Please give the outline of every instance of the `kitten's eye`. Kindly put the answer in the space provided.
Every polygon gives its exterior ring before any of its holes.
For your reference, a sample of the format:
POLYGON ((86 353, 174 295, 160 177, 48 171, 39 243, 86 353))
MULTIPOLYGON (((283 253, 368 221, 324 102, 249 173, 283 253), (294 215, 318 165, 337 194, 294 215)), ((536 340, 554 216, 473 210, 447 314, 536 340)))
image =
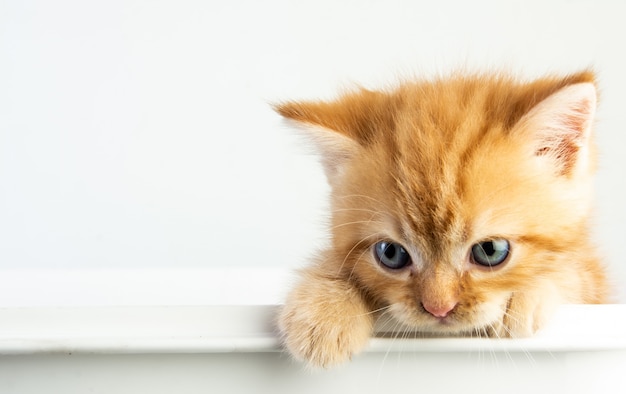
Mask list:
POLYGON ((377 260, 386 267, 392 269, 400 269, 410 264, 411 260, 409 253, 399 244, 385 241, 381 241, 375 244, 374 249, 377 260))
POLYGON ((471 260, 477 264, 488 267, 496 266, 504 262, 508 257, 510 249, 510 243, 505 239, 493 239, 480 242, 473 245, 471 249, 471 260))

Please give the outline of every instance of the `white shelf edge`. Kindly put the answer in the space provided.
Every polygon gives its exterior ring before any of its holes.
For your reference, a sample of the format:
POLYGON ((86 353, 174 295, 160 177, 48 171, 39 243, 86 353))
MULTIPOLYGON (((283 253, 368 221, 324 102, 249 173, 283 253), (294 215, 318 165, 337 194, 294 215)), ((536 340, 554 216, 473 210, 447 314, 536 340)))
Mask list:
MULTIPOLYGON (((142 354, 262 352, 276 352, 282 350, 273 324, 278 305, 225 305, 221 306, 194 306, 60 307, 0 308, 0 355, 20 355, 53 353, 124 354, 142 354)), ((626 304, 608 305, 568 305, 561 308, 550 325, 533 337, 525 339, 432 338, 415 339, 372 338, 366 352, 566 352, 626 350, 626 304)))

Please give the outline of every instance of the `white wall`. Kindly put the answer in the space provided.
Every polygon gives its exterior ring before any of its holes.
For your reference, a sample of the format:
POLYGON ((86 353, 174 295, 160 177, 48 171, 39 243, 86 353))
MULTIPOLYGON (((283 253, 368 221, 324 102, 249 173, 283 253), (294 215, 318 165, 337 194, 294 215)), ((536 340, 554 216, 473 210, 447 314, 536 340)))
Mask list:
POLYGON ((624 3, 615 1, 400 1, 262 1, 1 1, 0 5, 0 268, 173 268, 269 266, 299 266, 324 240, 325 181, 314 158, 295 141, 266 103, 290 98, 331 96, 338 88, 356 82, 375 87, 395 80, 398 75, 429 74, 464 65, 471 68, 508 67, 530 76, 549 71, 573 71, 592 64, 599 73, 602 96, 597 132, 602 156, 598 184, 598 236, 617 283, 622 285, 621 301, 626 300, 626 265, 621 255, 626 218, 625 135, 626 113, 623 109, 626 86, 624 3))

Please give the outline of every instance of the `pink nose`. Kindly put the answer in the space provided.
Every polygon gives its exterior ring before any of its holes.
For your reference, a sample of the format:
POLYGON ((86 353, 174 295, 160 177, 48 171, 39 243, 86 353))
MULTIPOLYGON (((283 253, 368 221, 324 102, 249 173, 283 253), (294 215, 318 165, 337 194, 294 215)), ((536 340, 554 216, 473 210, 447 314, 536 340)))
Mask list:
POLYGON ((444 318, 454 309, 458 302, 450 302, 446 304, 439 304, 421 303, 425 310, 435 317, 444 318))

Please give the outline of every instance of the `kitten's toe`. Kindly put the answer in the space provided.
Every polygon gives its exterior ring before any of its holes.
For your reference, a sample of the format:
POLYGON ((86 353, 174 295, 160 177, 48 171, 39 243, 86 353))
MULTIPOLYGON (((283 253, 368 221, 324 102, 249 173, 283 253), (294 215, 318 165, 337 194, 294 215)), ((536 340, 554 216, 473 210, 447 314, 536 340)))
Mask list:
POLYGON ((366 345, 370 335, 369 331, 362 328, 362 324, 354 323, 354 329, 349 332, 339 327, 309 324, 312 322, 296 322, 292 321, 284 323, 283 341, 285 346, 295 359, 307 362, 309 366, 326 368, 344 363, 350 360, 353 355, 361 351, 366 345))

